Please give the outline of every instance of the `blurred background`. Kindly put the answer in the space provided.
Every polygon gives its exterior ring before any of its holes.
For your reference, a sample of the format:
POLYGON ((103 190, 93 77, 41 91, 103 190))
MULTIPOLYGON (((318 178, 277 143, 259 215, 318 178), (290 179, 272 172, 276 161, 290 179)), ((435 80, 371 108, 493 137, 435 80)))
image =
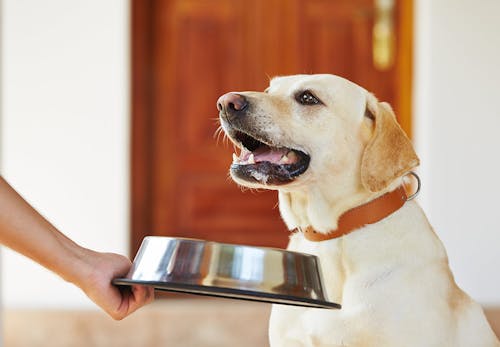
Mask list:
MULTIPOLYGON (((495 0, 307 0, 131 0, 1 0, 0 168, 3 176, 48 219, 67 235, 85 247, 133 256, 144 235, 186 236, 227 242, 284 247, 288 236, 276 207, 276 193, 243 193, 226 176, 233 148, 214 138, 217 114, 215 103, 219 95, 233 90, 264 90, 271 76, 302 73, 334 73, 354 81, 394 106, 398 119, 415 144, 422 163, 419 172, 424 186, 418 199, 448 251, 450 263, 458 284, 486 308, 491 321, 500 328, 500 279, 496 265, 500 263, 500 229, 498 220, 500 125, 500 79, 499 2, 495 0)), ((119 323, 103 315, 80 291, 29 260, 2 247, 1 274, 2 336, 5 346, 45 346, 50 338, 50 346, 159 346, 195 346, 266 345, 268 305, 182 297, 160 300, 119 323)))

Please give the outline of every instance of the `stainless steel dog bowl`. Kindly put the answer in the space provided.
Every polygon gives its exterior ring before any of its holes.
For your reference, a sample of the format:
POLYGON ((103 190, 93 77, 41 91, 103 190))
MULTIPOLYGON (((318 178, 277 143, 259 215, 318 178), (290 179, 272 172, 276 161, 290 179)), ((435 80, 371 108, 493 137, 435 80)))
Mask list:
POLYGON ((127 285, 140 284, 152 286, 156 289, 161 290, 248 300, 321 308, 340 308, 340 304, 328 302, 323 286, 319 261, 316 256, 312 255, 272 248, 227 244, 191 239, 149 236, 144 239, 136 256, 129 274, 124 278, 115 279, 113 283, 117 285, 127 285))

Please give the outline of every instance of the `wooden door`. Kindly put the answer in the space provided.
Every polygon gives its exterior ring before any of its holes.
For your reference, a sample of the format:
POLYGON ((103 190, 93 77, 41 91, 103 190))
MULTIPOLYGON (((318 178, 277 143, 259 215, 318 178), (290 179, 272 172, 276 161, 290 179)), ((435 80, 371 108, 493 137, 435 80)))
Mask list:
POLYGON ((145 235, 163 235, 189 237, 225 242, 285 247, 288 234, 279 216, 276 192, 243 191, 227 177, 233 148, 213 135, 218 127, 216 103, 217 97, 228 91, 264 90, 271 76, 302 73, 334 73, 354 81, 374 92, 381 99, 393 104, 403 126, 409 134, 411 30, 411 2, 405 1, 397 2, 395 8, 396 47, 394 64, 382 70, 375 68, 372 59, 372 36, 376 11, 372 0, 156 0, 132 1, 132 250, 134 252, 145 235))

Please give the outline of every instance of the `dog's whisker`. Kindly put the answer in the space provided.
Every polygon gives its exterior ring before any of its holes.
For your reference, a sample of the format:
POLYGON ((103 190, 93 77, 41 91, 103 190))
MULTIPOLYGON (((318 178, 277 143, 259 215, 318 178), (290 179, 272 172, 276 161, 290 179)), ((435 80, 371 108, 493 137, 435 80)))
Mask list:
POLYGON ((216 144, 219 145, 219 143, 220 137, 223 131, 222 126, 219 126, 215 131, 213 136, 216 140, 216 144))
POLYGON ((221 130, 221 129, 220 125, 215 131, 213 137, 213 138, 217 138, 221 130))
POLYGON ((273 79, 272 78, 268 73, 265 73, 266 77, 267 77, 269 82, 273 79))
POLYGON ((214 136, 216 139, 216 144, 219 145, 222 136, 222 144, 226 146, 228 145, 229 141, 229 139, 222 126, 219 126, 217 130, 215 131, 214 136))
MULTIPOLYGON (((224 130, 222 126, 223 125, 219 125, 215 131, 213 136, 216 141, 216 144, 219 145, 222 137, 222 144, 227 146, 229 144, 230 140, 227 134, 224 130)), ((235 146, 234 150, 236 148, 235 146)))

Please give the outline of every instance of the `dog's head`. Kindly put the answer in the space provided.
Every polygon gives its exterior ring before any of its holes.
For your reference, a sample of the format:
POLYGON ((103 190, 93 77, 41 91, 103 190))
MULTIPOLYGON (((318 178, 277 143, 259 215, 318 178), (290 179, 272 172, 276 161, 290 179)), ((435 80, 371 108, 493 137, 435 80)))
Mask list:
POLYGON ((397 178, 418 165, 418 159, 409 140, 399 126, 389 105, 378 102, 374 96, 355 84, 337 76, 329 75, 299 75, 274 78, 265 92, 241 92, 224 94, 217 102, 222 126, 228 136, 242 152, 235 156, 230 171, 232 178, 238 183, 247 187, 289 190, 314 182, 333 182, 342 186, 355 185, 371 192, 381 191, 397 178))

